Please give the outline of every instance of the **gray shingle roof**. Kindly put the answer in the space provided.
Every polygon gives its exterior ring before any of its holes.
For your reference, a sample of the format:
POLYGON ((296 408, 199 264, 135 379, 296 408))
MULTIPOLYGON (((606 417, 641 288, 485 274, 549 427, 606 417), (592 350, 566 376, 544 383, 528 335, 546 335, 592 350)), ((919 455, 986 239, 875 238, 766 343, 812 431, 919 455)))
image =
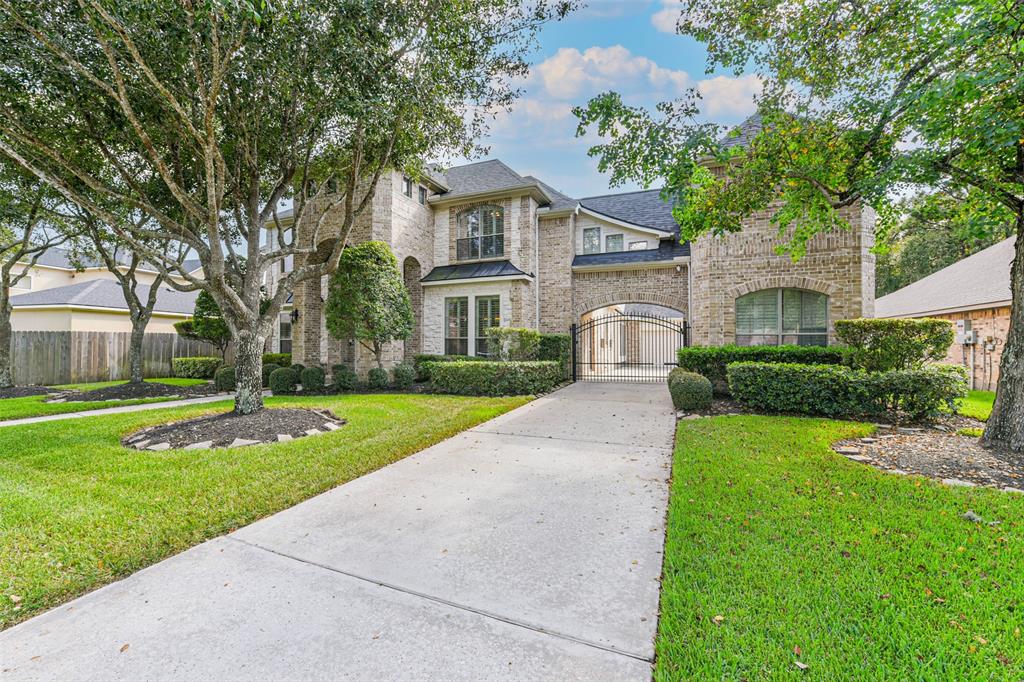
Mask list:
POLYGON ((691 255, 689 242, 681 243, 675 239, 665 239, 660 242, 658 249, 649 249, 634 251, 628 251, 575 255, 571 266, 576 267, 636 263, 644 263, 666 261, 691 255))
POLYGON ((740 146, 747 146, 760 131, 765 127, 760 113, 756 113, 745 120, 738 126, 734 128, 718 142, 723 148, 730 148, 740 146))
POLYGON ((659 190, 646 190, 634 192, 611 194, 585 198, 578 200, 581 206, 602 215, 663 232, 667 235, 678 234, 678 226, 672 214, 672 206, 661 199, 659 190))
MULTIPOLYGON (((49 305, 72 305, 86 307, 109 308, 128 310, 121 287, 117 282, 105 279, 98 279, 12 296, 10 300, 13 307, 49 305)), ((154 312, 192 314, 198 292, 180 292, 167 287, 160 287, 154 312)), ((137 289, 139 298, 145 301, 149 294, 149 287, 140 284, 137 289)))
POLYGON ((527 274, 515 266, 508 260, 501 261, 491 261, 479 263, 470 263, 435 267, 420 281, 424 282, 431 282, 486 277, 523 275, 527 274))
POLYGON ((1014 237, 1011 237, 892 293, 877 299, 875 306, 875 315, 880 318, 895 317, 919 317, 959 309, 986 307, 999 304, 1007 305, 1011 299, 1010 278, 1010 268, 1014 255, 1014 237))
POLYGON ((574 199, 555 189, 546 183, 532 175, 528 175, 523 178, 539 184, 552 199, 552 201, 548 208, 553 211, 575 208, 578 202, 574 199))
MULTIPOLYGON (((46 266, 71 270, 76 270, 79 265, 84 268, 106 267, 104 263, 97 257, 82 257, 73 262, 71 254, 68 250, 60 248, 51 248, 42 253, 37 261, 38 265, 46 266)), ((200 259, 189 259, 183 262, 187 272, 193 272, 201 267, 200 259)), ((156 268, 150 263, 142 263, 140 268, 156 272, 156 268)), ((119 262, 128 263, 128 255, 122 255, 119 262)))
POLYGON ((514 188, 530 184, 529 180, 521 176, 497 158, 445 169, 437 169, 437 173, 452 190, 442 195, 446 198, 514 188))

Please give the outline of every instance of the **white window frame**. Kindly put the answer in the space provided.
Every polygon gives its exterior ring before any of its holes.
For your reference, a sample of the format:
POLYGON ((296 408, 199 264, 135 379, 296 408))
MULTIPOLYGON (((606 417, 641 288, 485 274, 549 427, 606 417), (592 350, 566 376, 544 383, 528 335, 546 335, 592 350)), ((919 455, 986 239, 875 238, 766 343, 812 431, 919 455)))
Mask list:
POLYGON ((609 233, 604 236, 604 253, 617 253, 625 251, 625 235, 622 233, 609 233), (619 239, 621 243, 620 248, 612 249, 609 244, 610 240, 615 239, 615 237, 619 239))
POLYGON ((784 337, 810 337, 825 336, 825 346, 830 345, 829 330, 829 324, 831 313, 831 298, 827 295, 820 292, 792 287, 784 287, 780 288, 771 288, 750 292, 737 298, 734 303, 734 311, 736 326, 734 333, 734 341, 738 343, 740 336, 763 337, 775 337, 774 343, 756 345, 783 345, 784 337), (824 332, 786 332, 784 326, 784 296, 787 291, 812 294, 823 297, 825 302, 825 309, 824 332), (776 295, 776 317, 775 332, 759 334, 753 333, 739 333, 739 304, 741 299, 747 296, 763 292, 764 291, 774 291, 776 295))
POLYGON ((581 252, 585 255, 601 253, 602 245, 602 231, 600 226, 590 226, 588 227, 584 227, 581 234, 581 252), (596 250, 588 250, 587 241, 587 233, 593 233, 595 230, 597 234, 596 245, 596 250))
POLYGON ((412 190, 413 184, 412 179, 408 176, 403 176, 403 192, 407 197, 412 198, 412 190))
POLYGON ((645 250, 648 248, 646 240, 642 240, 638 241, 630 241, 628 244, 628 251, 632 251, 645 250))

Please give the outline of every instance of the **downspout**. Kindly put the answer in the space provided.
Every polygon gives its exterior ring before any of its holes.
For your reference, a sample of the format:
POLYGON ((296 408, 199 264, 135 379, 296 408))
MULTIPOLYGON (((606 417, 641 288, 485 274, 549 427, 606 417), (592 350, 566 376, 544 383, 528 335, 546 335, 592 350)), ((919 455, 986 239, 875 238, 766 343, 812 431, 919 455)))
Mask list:
POLYGON ((687 265, 688 292, 687 315, 686 321, 689 326, 688 334, 686 340, 689 345, 693 345, 692 341, 694 336, 693 313, 692 271, 693 267, 693 251, 691 242, 690 259, 687 265))
POLYGON ((539 307, 540 301, 540 279, 539 256, 540 247, 539 236, 539 214, 534 210, 533 219, 534 241, 534 251, 533 258, 534 262, 535 284, 535 323, 534 328, 540 331, 540 311, 539 307))

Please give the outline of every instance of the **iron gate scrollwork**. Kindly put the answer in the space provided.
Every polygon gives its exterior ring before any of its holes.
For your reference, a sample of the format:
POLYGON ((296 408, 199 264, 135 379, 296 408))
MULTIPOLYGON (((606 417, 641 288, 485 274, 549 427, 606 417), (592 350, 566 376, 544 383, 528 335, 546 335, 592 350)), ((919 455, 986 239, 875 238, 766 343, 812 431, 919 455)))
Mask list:
POLYGON ((595 317, 571 327, 572 347, 572 381, 652 382, 664 380, 677 361, 677 350, 689 344, 688 323, 654 315, 636 313, 616 313, 595 317))

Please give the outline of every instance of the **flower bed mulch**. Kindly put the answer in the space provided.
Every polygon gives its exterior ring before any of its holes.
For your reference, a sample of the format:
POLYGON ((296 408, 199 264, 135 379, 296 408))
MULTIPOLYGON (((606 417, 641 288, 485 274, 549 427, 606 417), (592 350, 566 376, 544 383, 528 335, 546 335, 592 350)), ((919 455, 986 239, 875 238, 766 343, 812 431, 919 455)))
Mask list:
POLYGON ((327 410, 288 408, 266 408, 253 414, 241 415, 231 412, 212 415, 145 428, 122 439, 124 447, 157 451, 177 448, 194 449, 207 449, 213 447, 236 447, 266 443, 286 441, 336 430, 346 423, 327 410))
POLYGON ((7 388, 0 388, 0 399, 13 398, 18 398, 49 394, 54 392, 54 389, 42 386, 15 386, 7 388))
POLYGON ((217 390, 212 383, 199 384, 191 386, 178 386, 167 384, 147 381, 142 383, 128 383, 87 391, 64 391, 57 394, 48 402, 90 402, 120 400, 129 400, 168 397, 190 398, 216 394, 217 390))

